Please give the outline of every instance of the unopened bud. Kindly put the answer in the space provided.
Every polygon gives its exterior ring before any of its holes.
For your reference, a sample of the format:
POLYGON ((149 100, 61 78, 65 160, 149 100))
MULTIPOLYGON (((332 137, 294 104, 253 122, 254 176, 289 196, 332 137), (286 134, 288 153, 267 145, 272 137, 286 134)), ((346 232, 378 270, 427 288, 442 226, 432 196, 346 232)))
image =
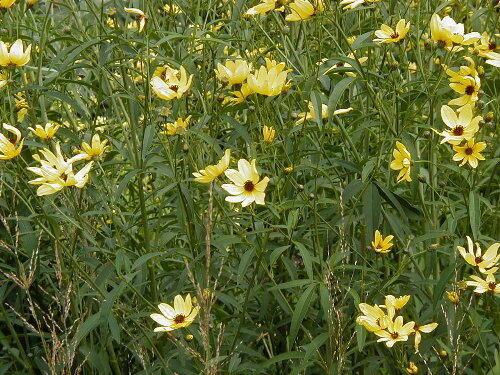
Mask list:
POLYGON ((453 291, 450 292, 446 291, 448 299, 453 303, 458 304, 460 300, 459 297, 458 293, 453 291))
POLYGON ((298 192, 299 191, 303 191, 304 190, 304 186, 301 184, 300 183, 297 187, 298 192))
POLYGON ((194 336, 190 334, 186 334, 188 335, 185 335, 185 340, 188 341, 192 341, 194 338, 194 336))

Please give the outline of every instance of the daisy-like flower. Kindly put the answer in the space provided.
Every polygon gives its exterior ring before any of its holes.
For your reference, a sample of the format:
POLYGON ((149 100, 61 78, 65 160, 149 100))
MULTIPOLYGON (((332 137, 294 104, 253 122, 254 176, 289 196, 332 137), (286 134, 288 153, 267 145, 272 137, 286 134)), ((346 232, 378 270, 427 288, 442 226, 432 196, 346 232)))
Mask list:
POLYGON ((397 177, 397 183, 403 181, 411 182, 412 180, 410 176, 410 170, 412 162, 412 159, 410 154, 404 145, 398 141, 396 143, 396 147, 393 151, 393 155, 394 159, 391 163, 390 166, 391 169, 400 171, 397 177))
POLYGON ((261 66, 257 72, 248 75, 247 82, 249 91, 268 96, 273 96, 278 95, 289 88, 289 84, 287 81, 287 75, 292 70, 285 70, 285 62, 278 63, 272 60, 266 58, 266 66, 261 66))
MULTIPOLYGON (((315 111, 313 103, 310 101, 308 101, 308 112, 303 112, 298 114, 298 119, 295 123, 296 125, 304 123, 306 121, 311 120, 318 119, 318 116, 315 111)), ((321 104, 321 119, 325 119, 329 117, 329 107, 325 104, 321 104)), ((354 109, 351 107, 347 108, 336 109, 333 113, 335 115, 339 115, 349 113, 354 109)))
POLYGON ((401 19, 397 24, 395 30, 386 24, 382 24, 380 29, 375 31, 377 38, 372 41, 382 43, 395 43, 400 41, 405 38, 409 30, 410 26, 410 20, 406 24, 406 19, 401 19))
POLYGON ((14 137, 6 137, 4 134, 0 133, 0 160, 6 160, 11 159, 17 156, 21 153, 24 141, 21 134, 20 130, 13 126, 4 123, 3 128, 14 135, 14 137))
POLYGON ((263 138, 264 142, 268 143, 272 143, 275 138, 276 134, 276 129, 275 131, 274 127, 263 126, 262 133, 263 131, 263 138))
POLYGON ((0 9, 6 9, 11 7, 17 0, 0 0, 0 9))
POLYGON ((343 8, 344 10, 353 9, 360 6, 364 4, 372 3, 382 1, 380 0, 343 0, 338 4, 342 5, 346 5, 343 8))
POLYGON ((94 134, 91 140, 91 143, 82 142, 81 148, 83 149, 79 152, 82 154, 86 154, 87 155, 86 159, 98 158, 103 155, 105 151, 109 146, 107 145, 108 141, 106 140, 101 140, 99 134, 94 134))
POLYGON ((481 273, 487 274, 494 273, 498 270, 497 263, 500 258, 500 254, 498 254, 498 250, 500 246, 499 242, 492 244, 483 255, 479 243, 476 243, 476 249, 474 252, 474 244, 471 238, 467 235, 468 250, 461 246, 457 246, 457 249, 466 262, 471 265, 478 268, 481 273))
POLYGON ((402 316, 398 316, 394 321, 391 319, 387 320, 387 328, 382 330, 377 331, 373 332, 380 337, 376 342, 385 342, 386 346, 390 348, 398 341, 407 341, 410 334, 414 332, 413 328, 415 323, 411 321, 404 324, 402 316))
POLYGON ((453 161, 462 161, 459 166, 462 166, 467 163, 473 168, 477 168, 479 160, 485 160, 481 153, 486 147, 486 142, 478 142, 476 143, 474 138, 470 138, 464 146, 453 146, 453 150, 457 153, 453 157, 453 161))
POLYGON ((245 101, 247 97, 254 93, 254 92, 247 83, 243 83, 239 91, 233 91, 230 93, 234 96, 231 96, 225 97, 222 103, 223 104, 225 104, 236 105, 245 101))
POLYGON ((0 66, 7 66, 11 65, 18 66, 24 66, 29 62, 30 58, 31 48, 31 43, 25 50, 22 40, 18 39, 9 47, 7 44, 0 40, 0 66))
POLYGON ((273 10, 280 11, 284 10, 283 4, 289 3, 289 0, 262 0, 260 3, 250 8, 246 11, 244 15, 247 16, 260 15, 264 15, 273 10))
POLYGON ((235 60, 228 60, 224 65, 219 63, 217 64, 217 68, 215 71, 217 78, 226 83, 230 86, 243 83, 246 80, 252 69, 252 65, 245 60, 241 59, 235 60))
POLYGON ((205 169, 200 170, 197 172, 193 172, 193 176, 195 177, 195 181, 201 183, 209 183, 213 181, 226 171, 229 165, 230 161, 230 155, 231 149, 226 149, 223 156, 216 165, 209 165, 205 167, 205 169))
POLYGON ((323 0, 294 0, 290 5, 291 13, 286 16, 285 19, 287 21, 302 21, 308 19, 313 16, 324 11, 325 7, 323 0))
POLYGON ((482 294, 486 292, 496 293, 500 293, 500 283, 496 283, 494 274, 488 274, 485 280, 475 275, 471 275, 470 278, 474 281, 466 281, 467 286, 475 287, 474 292, 477 293, 482 294))
POLYGON ((165 303, 161 303, 157 306, 162 314, 154 313, 149 316, 157 323, 161 326, 155 328, 153 332, 166 332, 186 327, 192 324, 201 308, 198 306, 194 306, 190 294, 188 294, 185 299, 180 295, 175 296, 174 301, 174 306, 165 303))
POLYGON ((260 205, 265 205, 265 190, 269 181, 267 176, 261 180, 256 167, 256 163, 255 159, 251 161, 251 163, 244 159, 240 159, 238 162, 238 170, 230 169, 226 170, 225 174, 234 184, 223 184, 222 188, 232 195, 225 197, 226 201, 234 203, 241 203, 244 208, 254 202, 260 205))
POLYGON ((432 40, 442 47, 454 52, 462 50, 463 48, 459 46, 454 46, 454 44, 463 45, 468 45, 472 44, 481 38, 481 33, 473 32, 465 34, 464 29, 464 25, 460 23, 457 24, 451 17, 447 16, 442 19, 436 14, 434 14, 431 19, 430 26, 432 40))
POLYGON ((40 125, 36 125, 34 129, 30 127, 28 129, 32 131, 33 134, 43 139, 47 140, 52 139, 55 135, 60 126, 61 125, 55 125, 52 123, 46 123, 45 128, 40 125))
POLYGON ((415 323, 413 328, 415 335, 414 348, 415 346, 415 353, 419 353, 419 347, 421 340, 422 336, 421 333, 429 333, 435 330, 438 325, 438 323, 431 323, 424 325, 419 325, 415 323))
POLYGON ((161 133, 172 136, 173 135, 180 135, 185 134, 187 128, 189 124, 192 117, 191 115, 186 118, 187 119, 178 118, 175 122, 171 123, 166 123, 164 126, 166 129, 161 133))
POLYGON ((387 328, 390 319, 382 309, 377 305, 372 306, 368 304, 364 303, 360 303, 359 308, 364 315, 361 315, 356 318, 356 323, 361 325, 365 327, 368 331, 373 332, 379 331, 387 328))
POLYGON ((165 13, 172 14, 182 14, 182 10, 178 5, 174 4, 165 4, 162 8, 162 9, 165 13))
POLYGON ((487 59, 485 62, 490 65, 497 67, 500 67, 500 53, 494 52, 490 52, 485 54, 484 53, 484 57, 488 58, 487 59))
POLYGON ((407 373, 412 375, 417 374, 418 374, 418 370, 419 370, 415 363, 410 361, 408 364, 408 367, 406 369, 407 373))
POLYGON ((380 306, 386 308, 387 311, 387 315, 391 317, 391 319, 406 305, 410 298, 410 295, 406 295, 398 297, 396 297, 392 295, 387 295, 385 298, 385 305, 380 306))
POLYGON ((481 38, 477 43, 474 48, 478 52, 479 56, 486 57, 485 55, 491 52, 495 52, 498 48, 498 47, 494 40, 485 32, 483 32, 481 38))
POLYGON ((158 68, 155 72, 151 81, 152 90, 158 97, 165 100, 180 99, 189 89, 192 83, 193 75, 188 76, 187 72, 182 65, 179 70, 174 69, 168 66, 162 68, 158 68))
POLYGON ((379 230, 376 230, 374 234, 374 241, 371 242, 371 244, 376 253, 388 253, 393 245, 393 243, 391 242, 394 237, 393 235, 390 235, 384 238, 381 234, 379 230))
POLYGON ((136 8, 124 8, 124 11, 128 13, 136 14, 137 16, 137 20, 136 20, 138 27, 138 32, 142 32, 147 22, 148 18, 146 14, 140 9, 136 8))
POLYGON ((464 140, 468 140, 474 137, 479 128, 479 122, 484 119, 480 116, 473 117, 473 106, 470 104, 466 104, 460 111, 458 114, 451 108, 445 104, 441 108, 441 115, 443 122, 451 129, 440 132, 434 129, 432 130, 443 137, 441 144, 448 142, 453 145, 459 145, 464 140))
POLYGON ((458 304, 460 300, 459 294, 457 292, 453 291, 446 291, 448 299, 453 303, 458 304))
POLYGON ((469 61, 469 66, 461 66, 458 72, 448 69, 445 71, 450 77, 450 82, 449 86, 456 92, 463 96, 452 100, 447 104, 456 105, 461 107, 469 103, 474 104, 478 99, 478 94, 481 87, 481 83, 479 75, 475 67, 474 61, 469 56, 464 58, 469 61))

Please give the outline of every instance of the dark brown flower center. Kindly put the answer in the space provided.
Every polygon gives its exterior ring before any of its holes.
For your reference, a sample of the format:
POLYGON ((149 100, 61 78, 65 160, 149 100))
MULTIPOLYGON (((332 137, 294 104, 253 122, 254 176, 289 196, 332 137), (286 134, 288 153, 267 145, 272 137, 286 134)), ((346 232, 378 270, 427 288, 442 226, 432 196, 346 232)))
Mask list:
POLYGON ((253 182, 249 180, 247 180, 244 185, 244 190, 248 192, 252 192, 254 190, 255 186, 253 182))
POLYGON ((174 317, 174 321, 176 324, 180 324, 184 323, 185 319, 185 316, 181 314, 179 314, 174 317))
POLYGON ((491 41, 488 45, 488 49, 491 50, 495 50, 497 46, 496 43, 492 42, 491 41))
POLYGON ((391 333, 391 338, 393 339, 397 339, 399 336, 400 335, 396 332, 392 332, 394 333, 391 333))
POLYGON ((464 131, 464 128, 461 126, 456 126, 453 130, 453 135, 458 136, 459 136, 463 135, 464 131))
POLYGON ((15 138, 10 138, 8 139, 10 143, 15 145, 17 142, 16 143, 17 139, 15 138))
POLYGON ((399 34, 397 33, 395 33, 390 36, 392 39, 395 39, 399 37, 399 34))
POLYGON ((483 260, 483 258, 481 257, 476 257, 475 259, 475 263, 478 264, 482 262, 483 260))
POLYGON ((444 48, 446 45, 446 41, 442 40, 438 40, 440 41, 437 41, 437 43, 440 48, 444 48))
POLYGON ((472 85, 470 85, 465 88, 465 93, 468 95, 472 95, 475 91, 475 87, 472 85))
POLYGON ((343 62, 339 62, 335 65, 340 68, 341 67, 343 67, 345 63, 343 62))
POLYGON ((177 85, 172 85, 168 87, 175 92, 177 92, 179 88, 177 85))
POLYGON ((467 148, 466 148, 464 152, 465 152, 466 155, 470 155, 473 154, 473 149, 469 147, 467 148))
POLYGON ((492 291, 494 291, 496 287, 496 283, 495 282, 491 282, 488 284, 488 288, 492 291))

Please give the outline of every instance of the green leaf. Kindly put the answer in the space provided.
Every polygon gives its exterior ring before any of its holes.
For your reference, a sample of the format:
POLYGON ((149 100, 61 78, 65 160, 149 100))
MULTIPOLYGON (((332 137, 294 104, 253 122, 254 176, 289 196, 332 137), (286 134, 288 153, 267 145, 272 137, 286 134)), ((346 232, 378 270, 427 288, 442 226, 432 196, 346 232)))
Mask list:
POLYGON ((381 211, 381 202, 377 187, 374 184, 370 183, 365 191, 363 195, 363 215, 365 219, 366 227, 366 237, 367 241, 370 241, 372 237, 374 232, 378 227, 380 223, 381 211))
POLYGON ((474 238, 477 239, 479 235, 481 214, 480 209, 480 197, 474 191, 470 191, 469 196, 469 215, 470 225, 472 232, 474 238))
MULTIPOLYGON (((354 77, 347 77, 342 80, 334 86, 329 98, 328 103, 329 118, 333 117, 333 112, 337 109, 337 105, 343 93, 356 78, 354 77)), ((357 62, 351 59, 347 59, 353 61, 357 66, 357 62)))
POLYGON ((302 258, 306 272, 309 278, 313 279, 313 258, 310 252, 302 243, 295 241, 293 241, 299 251, 300 255, 302 258))
POLYGON ((308 287, 300 297, 297 303, 293 312, 290 328, 290 333, 288 337, 289 341, 289 345, 292 346, 297 336, 300 327, 310 307, 314 297, 314 293, 316 288, 316 284, 313 284, 308 287))

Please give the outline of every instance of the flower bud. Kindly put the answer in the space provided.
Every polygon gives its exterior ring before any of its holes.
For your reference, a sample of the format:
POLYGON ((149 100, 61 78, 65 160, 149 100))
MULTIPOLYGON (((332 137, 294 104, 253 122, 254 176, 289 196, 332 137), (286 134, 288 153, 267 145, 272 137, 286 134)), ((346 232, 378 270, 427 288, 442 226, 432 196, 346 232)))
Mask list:
POLYGON ((446 291, 448 299, 453 303, 458 304, 460 300, 459 297, 458 293, 453 291, 449 292, 450 291, 446 291))
POLYGON ((194 338, 195 337, 191 334, 187 334, 186 336, 185 334, 185 340, 188 341, 192 341, 194 338))

